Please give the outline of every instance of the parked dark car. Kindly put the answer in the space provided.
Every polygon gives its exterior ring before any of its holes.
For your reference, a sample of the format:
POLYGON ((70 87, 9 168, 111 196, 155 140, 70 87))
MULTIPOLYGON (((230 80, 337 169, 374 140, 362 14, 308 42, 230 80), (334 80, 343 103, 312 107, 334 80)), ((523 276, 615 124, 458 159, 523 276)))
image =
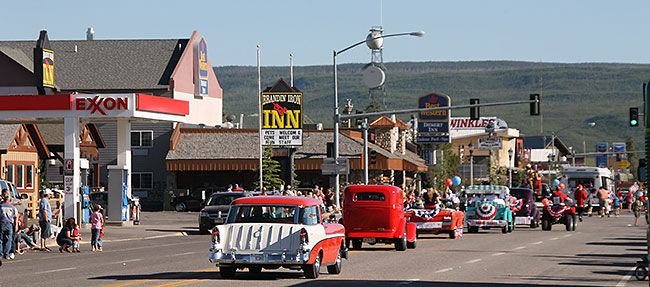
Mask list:
POLYGON ((106 210, 107 209, 108 201, 108 193, 106 192, 93 192, 89 194, 89 198, 91 207, 95 205, 95 204, 99 204, 100 205, 102 209, 106 210))
POLYGON ((206 233, 217 225, 225 222, 229 212, 231 204, 234 200, 238 198, 251 196, 259 194, 259 192, 218 192, 211 195, 206 202, 205 205, 201 210, 199 216, 199 227, 200 233, 206 233))
POLYGON ((531 227, 531 228, 535 228, 539 226, 541 214, 535 204, 535 200, 534 191, 528 188, 519 187, 515 187, 510 189, 510 194, 515 197, 518 201, 511 203, 511 207, 515 215, 515 225, 527 225, 531 227))
POLYGON ((192 211, 198 211, 202 208, 204 203, 212 194, 216 192, 223 191, 223 189, 213 188, 210 187, 206 188, 199 188, 192 190, 187 194, 182 196, 171 196, 171 205, 177 212, 192 211))

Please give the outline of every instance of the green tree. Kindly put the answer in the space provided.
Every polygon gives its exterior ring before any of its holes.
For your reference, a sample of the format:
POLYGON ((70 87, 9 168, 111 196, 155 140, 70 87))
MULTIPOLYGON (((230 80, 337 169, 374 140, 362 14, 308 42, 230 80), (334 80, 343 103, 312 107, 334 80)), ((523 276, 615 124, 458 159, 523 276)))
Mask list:
POLYGON ((377 101, 378 100, 372 99, 369 103, 365 110, 365 112, 379 112, 383 110, 381 105, 382 104, 377 101))
MULTIPOLYGON (((508 169, 499 165, 498 158, 495 150, 490 150, 489 155, 489 166, 488 175, 489 181, 491 185, 508 185, 507 177, 508 175, 508 169)), ((513 183, 514 185, 514 180, 513 183)))
MULTIPOLYGON (((280 170, 280 165, 278 161, 271 158, 273 154, 271 145, 267 145, 263 153, 262 167, 263 175, 263 186, 267 188, 267 190, 273 187, 279 188, 281 181, 279 174, 280 170)), ((259 190, 259 178, 255 183, 255 187, 259 190)), ((259 171, 259 169, 255 169, 256 175, 259 171)))
POLYGON ((437 144, 437 152, 442 152, 442 159, 438 161, 434 168, 429 170, 427 176, 427 184, 434 187, 435 189, 444 191, 445 189, 444 181, 449 178, 452 178, 458 174, 459 160, 460 162, 459 156, 453 153, 451 149, 451 144, 437 144))

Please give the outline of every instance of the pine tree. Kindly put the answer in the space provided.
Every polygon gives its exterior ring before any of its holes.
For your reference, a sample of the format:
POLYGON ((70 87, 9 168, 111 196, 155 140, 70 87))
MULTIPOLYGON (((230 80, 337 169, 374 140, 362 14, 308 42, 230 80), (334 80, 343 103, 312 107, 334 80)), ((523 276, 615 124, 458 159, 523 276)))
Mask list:
MULTIPOLYGON (((282 182, 279 175, 280 169, 280 165, 278 161, 271 158, 273 154, 271 145, 267 145, 263 153, 262 169, 263 173, 263 186, 269 190, 273 187, 279 188, 282 182)), ((255 183, 256 188, 259 189, 259 178, 255 183)), ((256 175, 259 171, 259 169, 255 169, 256 175)))

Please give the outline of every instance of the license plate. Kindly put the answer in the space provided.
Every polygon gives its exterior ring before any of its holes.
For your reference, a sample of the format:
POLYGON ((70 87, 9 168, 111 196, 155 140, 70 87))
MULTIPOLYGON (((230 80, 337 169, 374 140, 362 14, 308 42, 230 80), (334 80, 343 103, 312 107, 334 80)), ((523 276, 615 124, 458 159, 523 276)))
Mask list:
POLYGON ((251 256, 251 262, 265 262, 266 260, 266 255, 264 254, 255 254, 251 256))
POLYGON ((376 243, 376 239, 374 238, 363 238, 363 242, 366 243, 372 244, 376 243))
POLYGON ((443 228, 442 227, 442 222, 424 222, 416 225, 420 228, 427 229, 443 228))

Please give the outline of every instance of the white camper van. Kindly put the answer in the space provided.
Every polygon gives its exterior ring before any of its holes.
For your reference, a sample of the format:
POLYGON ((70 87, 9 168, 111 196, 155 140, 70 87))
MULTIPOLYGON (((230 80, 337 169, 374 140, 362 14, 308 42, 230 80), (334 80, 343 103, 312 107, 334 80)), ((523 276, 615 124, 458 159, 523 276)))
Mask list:
POLYGON ((608 168, 588 167, 563 167, 560 181, 565 184, 565 188, 564 192, 573 199, 573 195, 578 185, 582 185, 587 193, 588 197, 592 204, 592 206, 599 206, 598 198, 596 196, 596 191, 601 187, 613 192, 615 191, 615 182, 613 174, 608 168))

